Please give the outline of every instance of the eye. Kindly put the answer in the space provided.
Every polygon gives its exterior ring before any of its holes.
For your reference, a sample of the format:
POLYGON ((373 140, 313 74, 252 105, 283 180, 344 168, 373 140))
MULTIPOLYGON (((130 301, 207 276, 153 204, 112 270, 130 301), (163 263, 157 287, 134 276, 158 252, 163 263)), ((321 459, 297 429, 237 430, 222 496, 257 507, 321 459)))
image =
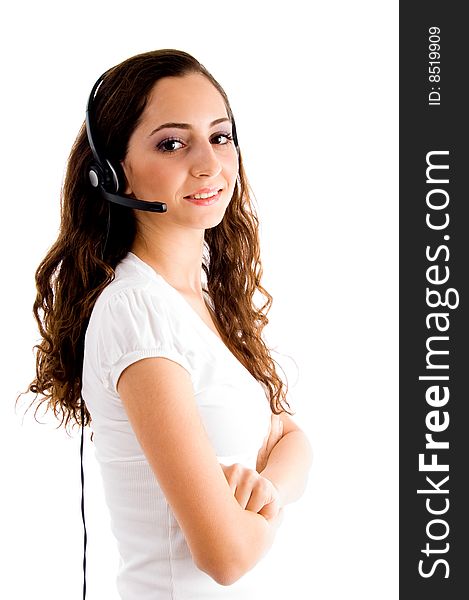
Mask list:
POLYGON ((157 149, 164 153, 170 153, 174 152, 180 148, 175 148, 174 145, 177 144, 183 144, 185 143, 181 140, 176 138, 167 138, 161 142, 157 145, 157 149))
POLYGON ((221 138, 225 138, 226 141, 219 144, 217 145, 223 145, 228 144, 231 140, 232 142, 233 138, 231 134, 227 133, 217 133, 212 137, 212 141, 215 139, 221 138))
MULTIPOLYGON (((173 138, 168 138, 160 142, 157 146, 157 148, 160 152, 168 154, 173 153, 182 148, 174 146, 179 144, 183 146, 184 142, 180 139, 172 137, 173 138)), ((222 132, 224 133, 218 133, 211 137, 211 142, 217 145, 225 145, 232 141, 233 139, 232 135, 229 133, 222 132)))

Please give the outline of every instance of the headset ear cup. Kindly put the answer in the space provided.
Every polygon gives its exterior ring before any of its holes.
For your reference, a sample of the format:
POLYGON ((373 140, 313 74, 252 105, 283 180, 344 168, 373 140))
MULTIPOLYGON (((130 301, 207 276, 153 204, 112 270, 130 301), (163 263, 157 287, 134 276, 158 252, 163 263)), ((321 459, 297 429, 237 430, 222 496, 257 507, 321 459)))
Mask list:
POLYGON ((117 192, 118 188, 118 182, 117 175, 114 168, 110 162, 106 158, 106 166, 103 168, 102 164, 95 161, 91 163, 88 173, 90 182, 93 188, 102 188, 106 191, 113 193, 117 192))
POLYGON ((124 171, 120 163, 118 162, 111 164, 110 161, 107 161, 109 165, 113 172, 113 176, 116 187, 114 192, 125 193, 127 182, 124 171))
POLYGON ((95 188, 102 187, 106 191, 110 193, 116 193, 126 188, 126 179, 122 168, 120 165, 116 166, 111 163, 107 158, 106 163, 105 168, 95 161, 90 165, 88 173, 91 185, 95 188))
POLYGON ((109 160, 105 158, 106 162, 105 175, 105 190, 111 193, 116 193, 119 189, 119 181, 117 173, 115 168, 109 160))
POLYGON ((102 168, 96 163, 91 163, 88 174, 90 182, 93 188, 97 188, 103 185, 104 181, 104 177, 102 168))

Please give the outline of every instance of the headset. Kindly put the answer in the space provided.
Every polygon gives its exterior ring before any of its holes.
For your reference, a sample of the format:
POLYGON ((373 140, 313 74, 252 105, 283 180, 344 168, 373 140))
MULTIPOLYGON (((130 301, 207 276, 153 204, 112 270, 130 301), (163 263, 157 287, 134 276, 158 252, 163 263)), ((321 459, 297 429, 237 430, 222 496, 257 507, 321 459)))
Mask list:
MULTIPOLYGON (((125 188, 125 178, 120 164, 115 166, 106 156, 105 149, 100 145, 97 133, 97 126, 93 108, 94 102, 99 89, 109 70, 101 75, 92 88, 87 104, 85 122, 87 137, 93 156, 93 162, 89 165, 88 175, 91 186, 99 191, 105 200, 128 208, 159 213, 167 212, 167 203, 141 200, 122 195, 121 190, 125 188)), ((81 479, 81 511, 84 530, 83 547, 83 600, 86 598, 86 559, 87 537, 84 504, 84 480, 83 457, 84 435, 84 401, 81 395, 80 409, 82 426, 80 447, 81 469, 80 473, 81 479)), ((232 115, 232 137, 239 156, 239 147, 234 118, 232 115)), ((108 234, 110 224, 108 219, 108 234)), ((106 245, 108 235, 106 235, 106 245)))
MULTIPOLYGON (((96 82, 91 91, 87 104, 85 121, 87 137, 94 159, 89 168, 88 177, 93 188, 98 188, 102 196, 110 202, 134 209, 146 211, 162 213, 167 211, 167 205, 162 202, 153 202, 137 199, 122 195, 121 191, 125 186, 125 178, 120 165, 114 164, 106 157, 106 153, 99 143, 99 137, 96 133, 96 123, 93 106, 96 95, 108 72, 107 70, 96 82)), ((239 148, 235 123, 232 116, 232 132, 233 142, 239 154, 239 148)))

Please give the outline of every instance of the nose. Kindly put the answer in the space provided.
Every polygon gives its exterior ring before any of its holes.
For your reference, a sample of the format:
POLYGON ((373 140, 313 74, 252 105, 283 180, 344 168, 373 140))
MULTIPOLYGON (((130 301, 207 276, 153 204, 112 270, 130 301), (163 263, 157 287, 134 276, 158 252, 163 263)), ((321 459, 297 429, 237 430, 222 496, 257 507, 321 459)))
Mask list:
POLYGON ((208 139, 207 141, 200 142, 194 150, 192 157, 191 174, 196 177, 213 177, 219 174, 222 168, 213 146, 208 139))

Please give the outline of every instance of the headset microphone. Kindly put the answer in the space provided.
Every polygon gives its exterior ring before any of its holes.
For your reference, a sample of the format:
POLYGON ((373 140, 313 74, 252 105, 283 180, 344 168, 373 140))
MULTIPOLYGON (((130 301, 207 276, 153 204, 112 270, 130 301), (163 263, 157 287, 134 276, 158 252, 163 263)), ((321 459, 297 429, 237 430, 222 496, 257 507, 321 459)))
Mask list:
POLYGON ((85 124, 89 144, 93 155, 94 161, 90 166, 88 175, 92 186, 99 189, 102 196, 110 202, 127 207, 145 211, 162 213, 167 211, 167 204, 160 202, 153 202, 136 199, 122 195, 118 193, 123 186, 122 181, 124 179, 120 165, 115 167, 108 158, 104 158, 104 154, 97 143, 97 137, 93 137, 93 130, 95 126, 94 114, 92 109, 93 102, 97 92, 107 72, 106 71, 97 81, 93 87, 87 103, 85 124))

